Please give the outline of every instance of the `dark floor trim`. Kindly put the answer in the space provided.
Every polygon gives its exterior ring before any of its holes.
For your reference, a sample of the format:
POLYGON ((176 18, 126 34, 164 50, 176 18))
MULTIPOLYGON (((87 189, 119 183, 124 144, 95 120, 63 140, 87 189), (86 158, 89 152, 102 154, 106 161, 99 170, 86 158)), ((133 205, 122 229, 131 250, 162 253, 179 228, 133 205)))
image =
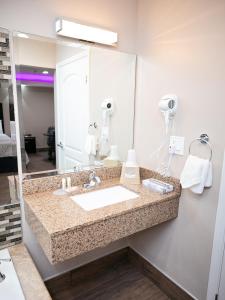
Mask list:
POLYGON ((170 298, 176 300, 193 300, 193 298, 162 273, 156 268, 148 261, 146 260, 136 252, 133 249, 129 248, 128 251, 128 255, 130 262, 134 265, 147 277, 151 280, 170 298))
POLYGON ((123 261, 128 261, 137 268, 138 268, 141 273, 147 277, 167 295, 170 299, 177 300, 193 300, 193 298, 173 282, 157 269, 150 263, 132 249, 127 247, 92 262, 73 270, 48 280, 45 282, 48 289, 51 293, 51 295, 57 295, 57 292, 63 289, 69 289, 72 284, 77 284, 81 283, 89 278, 93 278, 97 274, 102 273, 109 268, 113 268, 115 264, 117 264, 123 261))

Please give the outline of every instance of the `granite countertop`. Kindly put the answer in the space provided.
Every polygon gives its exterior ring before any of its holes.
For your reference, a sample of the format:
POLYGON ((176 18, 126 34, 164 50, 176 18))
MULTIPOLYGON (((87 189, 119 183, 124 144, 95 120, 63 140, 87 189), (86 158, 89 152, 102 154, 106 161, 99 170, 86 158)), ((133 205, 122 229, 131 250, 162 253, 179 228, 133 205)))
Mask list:
POLYGON ((164 195, 150 191, 140 185, 122 185, 139 194, 138 198, 121 202, 119 203, 96 209, 89 211, 84 210, 69 197, 86 192, 90 192, 109 187, 120 185, 119 178, 114 178, 116 179, 107 180, 101 183, 97 188, 89 190, 84 190, 82 186, 78 186, 78 190, 63 196, 57 196, 53 194, 53 191, 50 191, 28 195, 25 196, 24 199, 49 234, 58 234, 67 230, 75 229, 108 219, 128 212, 146 206, 153 205, 157 203, 166 201, 180 196, 180 191, 176 190, 168 194, 164 194, 164 195))
POLYGON ((14 266, 24 294, 26 300, 50 300, 52 299, 49 294, 47 289, 44 284, 44 283, 29 254, 26 248, 23 244, 19 244, 8 248, 10 254, 13 261, 14 266))
POLYGON ((138 198, 132 199, 89 211, 85 211, 69 197, 82 193, 86 193, 121 184, 119 179, 121 168, 116 168, 106 168, 96 171, 97 174, 102 180, 101 184, 94 189, 88 191, 83 189, 83 183, 88 181, 88 173, 84 172, 71 174, 72 184, 77 187, 76 191, 63 196, 57 196, 52 193, 59 188, 62 177, 58 176, 46 178, 27 180, 23 183, 25 215, 27 221, 46 255, 51 263, 57 263, 100 247, 104 247, 110 243, 166 221, 176 218, 178 214, 179 200, 181 191, 179 181, 172 177, 163 178, 157 173, 153 171, 141 168, 141 179, 149 178, 151 177, 163 180, 174 185, 174 191, 165 195, 149 191, 141 185, 122 185, 139 194, 138 198))

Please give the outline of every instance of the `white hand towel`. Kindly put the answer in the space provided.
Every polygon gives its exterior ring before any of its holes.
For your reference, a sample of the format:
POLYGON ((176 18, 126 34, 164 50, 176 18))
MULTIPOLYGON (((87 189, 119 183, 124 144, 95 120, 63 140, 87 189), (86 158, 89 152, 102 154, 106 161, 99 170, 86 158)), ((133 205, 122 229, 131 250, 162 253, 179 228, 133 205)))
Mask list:
POLYGON ((202 168, 201 179, 200 183, 192 187, 191 190, 192 192, 198 194, 202 194, 205 186, 206 181, 208 176, 209 166, 209 161, 207 160, 202 160, 203 167, 202 168))
POLYGON ((209 164, 208 175, 205 183, 205 187, 209 188, 210 187, 212 186, 213 176, 212 166, 212 162, 210 160, 209 164))
POLYGON ((96 155, 97 144, 95 135, 88 134, 86 139, 85 148, 85 152, 89 155, 96 155))
POLYGON ((210 161, 209 163, 209 160, 199 158, 195 156, 189 155, 186 162, 180 178, 180 182, 182 186, 182 188, 191 188, 191 191, 197 194, 201 194, 203 191, 205 186, 206 187, 210 187, 212 184, 212 165, 210 161))
POLYGON ((189 155, 187 159, 183 170, 181 174, 180 181, 182 188, 189 188, 201 182, 201 177, 203 165, 203 160, 195 156, 189 155))

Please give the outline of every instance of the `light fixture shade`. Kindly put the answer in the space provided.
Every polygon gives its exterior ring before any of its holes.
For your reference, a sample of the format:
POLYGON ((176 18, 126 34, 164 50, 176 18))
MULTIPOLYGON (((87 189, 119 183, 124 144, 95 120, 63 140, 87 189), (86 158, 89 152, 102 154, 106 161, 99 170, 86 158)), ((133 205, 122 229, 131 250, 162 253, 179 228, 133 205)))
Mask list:
POLYGON ((109 45, 115 45, 117 42, 118 38, 118 34, 115 32, 110 31, 103 29, 95 27, 84 25, 70 21, 61 18, 61 19, 56 20, 56 34, 64 36, 92 42, 109 45))

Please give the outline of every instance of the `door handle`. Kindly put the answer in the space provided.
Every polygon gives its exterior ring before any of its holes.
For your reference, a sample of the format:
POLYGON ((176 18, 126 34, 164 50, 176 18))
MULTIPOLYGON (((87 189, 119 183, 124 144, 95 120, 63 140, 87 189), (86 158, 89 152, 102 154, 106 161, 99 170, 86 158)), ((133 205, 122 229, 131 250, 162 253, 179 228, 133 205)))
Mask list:
POLYGON ((62 142, 61 142, 56 145, 62 149, 63 149, 63 146, 62 142))

